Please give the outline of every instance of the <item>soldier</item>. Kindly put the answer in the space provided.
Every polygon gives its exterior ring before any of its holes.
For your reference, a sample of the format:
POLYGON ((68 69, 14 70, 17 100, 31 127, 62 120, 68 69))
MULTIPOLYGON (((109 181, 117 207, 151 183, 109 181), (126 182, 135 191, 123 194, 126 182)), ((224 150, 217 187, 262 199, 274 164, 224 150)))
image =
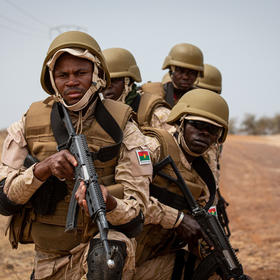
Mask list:
POLYGON ((199 88, 202 88, 210 90, 215 92, 219 94, 221 94, 222 86, 222 77, 221 73, 215 66, 208 64, 204 64, 204 76, 202 77, 198 77, 195 83, 195 86, 199 88))
MULTIPOLYGON (((208 162, 216 162, 217 166, 215 176, 218 188, 217 189, 217 212, 219 220, 225 231, 228 237, 231 235, 229 227, 229 222, 226 211, 226 207, 230 204, 223 198, 219 187, 220 171, 220 162, 222 151, 223 144, 216 144, 209 150, 208 155, 208 162)), ((195 83, 196 87, 211 90, 221 95, 222 87, 222 77, 221 73, 214 65, 204 64, 204 77, 199 77, 195 83)))
POLYGON ((185 43, 180 44, 176 44, 170 51, 168 55, 165 59, 163 64, 162 69, 168 69, 171 81, 164 84, 160 83, 147 83, 142 86, 143 91, 154 94, 161 95, 167 102, 172 108, 182 95, 194 88, 193 86, 195 81, 199 76, 203 77, 203 55, 200 49, 194 45, 185 43))
MULTIPOLYGON (((201 88, 210 90, 215 92, 219 94, 221 94, 222 86, 222 76, 220 71, 215 67, 211 65, 205 63, 204 68, 204 76, 202 77, 198 77, 196 81, 195 80, 195 85, 197 88, 201 88)), ((218 185, 220 174, 220 166, 219 162, 222 149, 222 145, 218 145, 213 145, 213 147, 208 151, 209 162, 214 161, 216 161, 217 166, 215 174, 215 177, 218 185)))
MULTIPOLYGON (((155 163, 170 155, 173 159, 196 200, 202 205, 207 203, 208 207, 213 204, 216 188, 215 180, 211 171, 203 157, 214 143, 223 143, 226 139, 228 128, 228 105, 222 97, 211 91, 202 89, 195 89, 184 95, 172 109, 168 119, 168 123, 176 126, 176 132, 174 136, 163 130, 155 129, 146 129, 145 134, 152 137, 147 137, 153 161, 155 163)), ((195 261, 194 252, 198 256, 195 244, 202 235, 200 227, 192 217, 187 214, 186 203, 183 198, 183 194, 177 185, 155 174, 155 176, 150 187, 150 204, 145 219, 144 230, 136 238, 137 242, 136 261, 137 266, 135 279, 172 279, 181 279, 182 270, 185 264, 188 271, 192 271, 195 261), (187 245, 192 254, 180 249, 187 245)), ((177 178, 170 167, 165 167, 163 171, 172 177, 177 178)))
POLYGON ((102 51, 107 64, 111 79, 111 84, 104 92, 104 97, 120 101, 131 106, 131 107, 136 114, 136 121, 140 127, 149 126, 173 131, 172 127, 165 122, 170 111, 170 106, 165 102, 161 96, 145 93, 137 88, 136 82, 141 82, 142 80, 139 68, 133 55, 128 50, 121 48, 110 48, 102 51))
POLYGON ((152 173, 152 167, 143 134, 139 130, 130 120, 131 110, 129 106, 112 100, 102 100, 100 92, 110 85, 110 79, 106 64, 98 43, 86 33, 75 31, 71 31, 60 34, 51 44, 44 61, 41 74, 41 85, 50 96, 46 100, 33 103, 20 121, 11 125, 8 129, 8 135, 4 142, 0 170, 0 214, 13 215, 10 225, 10 241, 13 247, 17 249, 18 243, 35 243, 35 255, 33 279, 130 279, 134 272, 135 239, 128 239, 141 230, 148 200, 149 186, 152 173), (96 224, 86 215, 88 210, 86 200, 80 197, 85 194, 85 185, 81 183, 76 195, 80 207, 77 223, 77 232, 64 232, 67 211, 74 184, 74 168, 77 164, 77 160, 66 148, 57 152, 58 142, 62 130, 55 129, 62 121, 56 114, 59 102, 66 107, 77 133, 82 133, 86 136, 89 148, 93 155, 94 162, 107 210, 106 217, 112 228, 108 233, 109 244, 112 249, 115 266, 110 269, 105 262, 104 251, 96 224), (39 161, 27 168, 25 159, 29 153, 39 161), (140 157, 144 152, 147 157, 145 161, 140 157))

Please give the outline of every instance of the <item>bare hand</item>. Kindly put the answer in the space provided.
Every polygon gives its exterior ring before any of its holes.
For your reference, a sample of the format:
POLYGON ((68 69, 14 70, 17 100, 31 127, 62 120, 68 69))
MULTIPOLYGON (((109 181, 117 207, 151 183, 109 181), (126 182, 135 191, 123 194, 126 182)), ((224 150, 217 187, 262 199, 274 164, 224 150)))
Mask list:
POLYGON ((67 150, 63 150, 61 151, 56 153, 48 157, 44 160, 36 164, 34 168, 34 174, 39 180, 44 181, 49 177, 52 175, 57 177, 57 178, 61 180, 65 179, 72 180, 74 176, 74 168, 78 165, 77 161, 73 155, 67 150))
POLYGON ((191 216, 186 214, 184 214, 184 217, 181 223, 180 224, 176 229, 176 231, 180 238, 184 241, 188 243, 191 242, 195 242, 202 237, 202 232, 200 227, 196 220, 191 216))
POLYGON ((189 244, 189 247, 193 247, 195 248, 197 243, 200 238, 203 238, 210 247, 211 251, 212 250, 214 249, 213 245, 211 241, 208 237, 202 230, 200 226, 197 222, 192 216, 185 214, 184 213, 184 218, 180 224, 176 229, 176 231, 178 235, 181 239, 189 244))
MULTIPOLYGON (((89 212, 86 200, 86 186, 84 182, 82 180, 76 192, 75 197, 79 205, 85 212, 87 216, 89 216, 89 212)), ((109 211, 115 208, 117 204, 116 200, 115 199, 108 191, 106 187, 102 185, 100 185, 101 190, 104 201, 106 205, 106 209, 109 211)))

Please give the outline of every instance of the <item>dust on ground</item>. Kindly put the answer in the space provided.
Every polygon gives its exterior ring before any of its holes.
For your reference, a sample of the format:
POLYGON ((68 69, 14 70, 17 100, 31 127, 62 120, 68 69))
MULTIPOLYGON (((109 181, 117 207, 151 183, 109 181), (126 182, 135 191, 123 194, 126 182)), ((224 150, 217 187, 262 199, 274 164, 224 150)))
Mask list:
MULTIPOLYGON (((233 247, 239 249, 238 256, 244 268, 245 273, 249 274, 254 280, 271 280, 280 279, 280 233, 279 213, 278 208, 280 204, 280 135, 274 136, 244 136, 230 135, 224 145, 221 163, 221 182, 220 186, 222 194, 231 205, 227 208, 230 221, 230 227, 232 234, 230 239, 233 247)), ((5 225, 7 218, 0 215, 0 279, 11 280, 28 279, 32 270, 33 260, 33 245, 20 245, 18 250, 12 250, 6 238, 3 238, 5 225)))

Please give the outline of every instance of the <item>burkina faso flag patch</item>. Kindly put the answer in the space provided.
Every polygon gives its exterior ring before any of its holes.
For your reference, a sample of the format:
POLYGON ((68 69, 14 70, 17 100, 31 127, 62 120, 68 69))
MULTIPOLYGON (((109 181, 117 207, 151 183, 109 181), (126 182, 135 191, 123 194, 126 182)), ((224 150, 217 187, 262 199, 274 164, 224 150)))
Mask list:
POLYGON ((216 206, 213 206, 209 208, 208 212, 214 216, 218 217, 217 216, 217 211, 216 206))
POLYGON ((140 165, 149 164, 151 163, 151 160, 149 150, 136 150, 137 157, 140 165))

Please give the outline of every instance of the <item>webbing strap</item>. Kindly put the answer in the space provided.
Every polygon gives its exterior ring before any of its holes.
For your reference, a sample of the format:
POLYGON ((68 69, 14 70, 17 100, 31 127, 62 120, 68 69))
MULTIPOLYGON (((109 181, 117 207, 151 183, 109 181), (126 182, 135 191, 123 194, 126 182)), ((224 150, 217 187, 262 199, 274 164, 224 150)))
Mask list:
POLYGON ((133 111, 137 113, 138 111, 139 106, 141 98, 140 94, 138 94, 134 99, 132 103, 130 104, 130 108, 131 107, 133 111))
MULTIPOLYGON (((209 199, 204 208, 207 211, 213 204, 215 198, 216 192, 216 185, 214 177, 212 172, 210 168, 202 156, 200 156, 193 161, 192 165, 195 170, 208 187, 210 195, 209 199)), ((157 186, 152 183, 150 185, 150 195, 157 198, 161 202, 165 204, 178 210, 188 209, 185 198, 167 190, 167 189, 157 186)), ((169 176, 170 181, 176 184, 177 180, 169 176)))
MULTIPOLYGON (((199 156, 194 159, 192 163, 192 166, 207 186, 210 194, 209 200, 208 201, 204 208, 207 212, 209 209, 213 204, 215 198, 216 192, 216 182, 212 171, 209 166, 205 160, 202 156, 199 156)), ((178 136, 179 136, 178 132, 175 132, 174 135, 178 142, 178 136)))
POLYGON ((213 204, 215 198, 216 192, 216 184, 215 179, 211 170, 209 166, 205 160, 202 156, 199 156, 194 159, 192 163, 192 166, 205 183, 207 185, 210 195, 209 199, 204 208, 207 211, 213 204))
POLYGON ((185 263, 184 280, 187 280, 192 279, 194 271, 195 265, 195 264, 197 257, 193 254, 190 252, 189 253, 188 258, 186 262, 185 263))
POLYGON ((172 275, 171 280, 180 280, 182 275, 183 270, 185 262, 185 250, 181 249, 177 251, 176 250, 176 255, 174 265, 173 271, 172 275))
POLYGON ((150 196, 152 196, 156 198, 162 203, 178 210, 184 210, 188 209, 187 206, 186 202, 184 197, 167 190, 167 189, 157 186, 152 183, 150 185, 150 196))
POLYGON ((166 101, 171 107, 171 109, 174 105, 174 87, 172 83, 167 83, 163 85, 165 93, 165 96, 164 97, 166 101))
MULTIPOLYGON (((123 139, 123 133, 121 129, 116 121, 109 112, 104 105, 100 99, 98 98, 96 107, 95 114, 96 119, 99 124, 105 131, 116 143, 112 145, 100 148, 98 152, 92 154, 93 160, 97 159, 103 162, 110 160, 115 157, 116 157, 119 152, 120 147, 123 139)), ((60 108, 60 103, 55 102, 52 108, 51 117, 51 125, 56 141, 58 145, 58 150, 61 150, 67 148, 69 137, 68 133, 61 117, 60 108)))

